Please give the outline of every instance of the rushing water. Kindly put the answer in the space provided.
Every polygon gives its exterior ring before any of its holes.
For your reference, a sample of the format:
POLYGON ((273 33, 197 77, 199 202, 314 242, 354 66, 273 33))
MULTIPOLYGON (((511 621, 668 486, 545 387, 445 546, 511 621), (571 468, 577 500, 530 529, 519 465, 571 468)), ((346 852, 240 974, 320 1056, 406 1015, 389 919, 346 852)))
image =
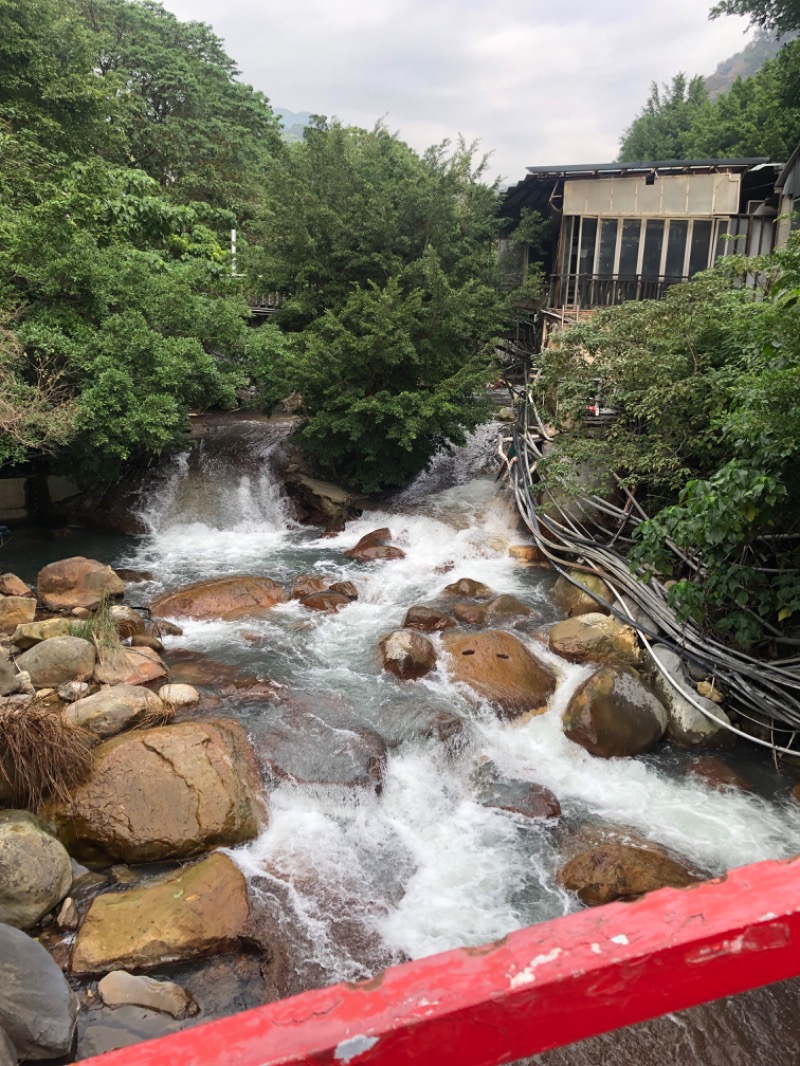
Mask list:
MULTIPOLYGON (((270 791, 270 825, 255 842, 232 853, 259 893, 280 887, 282 904, 296 933, 298 983, 362 978, 387 963, 499 938, 510 930, 575 909, 576 901, 555 883, 563 837, 573 827, 600 822, 627 826, 681 853, 711 874, 757 860, 800 853, 800 807, 783 799, 789 783, 773 779, 761 794, 721 793, 682 775, 683 755, 666 753, 639 759, 596 759, 562 736, 559 712, 589 670, 552 657, 533 631, 519 635, 557 670, 559 682, 548 713, 517 724, 500 720, 453 683, 442 668, 422 681, 405 684, 380 671, 375 649, 380 636, 400 625, 408 606, 435 602, 446 584, 464 575, 526 600, 543 624, 558 617, 549 597, 552 576, 514 563, 506 549, 521 538, 515 512, 485 466, 495 431, 484 427, 466 449, 438 459, 410 488, 331 539, 294 523, 269 464, 281 434, 259 422, 211 431, 190 454, 177 459, 150 494, 144 514, 150 532, 116 563, 153 572, 154 582, 136 587, 132 600, 146 602, 161 590, 201 578, 247 572, 267 575, 288 585, 301 573, 355 582, 360 598, 335 615, 312 613, 295 601, 275 608, 265 620, 183 623, 184 636, 168 639, 168 651, 196 651, 245 675, 271 681, 286 698, 326 707, 334 702, 391 742, 382 793, 282 783, 270 791), (559 828, 480 805, 473 786, 475 770, 487 758, 509 777, 538 782, 556 792, 564 811, 559 828), (407 556, 403 560, 362 564, 343 555, 363 534, 386 524, 407 556), (411 727, 422 711, 456 713, 465 723, 456 747, 421 738, 411 727)), ((668 1019, 539 1059, 548 1064, 641 1063, 799 1062, 800 1046, 784 1014, 794 986, 784 985, 778 993, 757 992, 743 1023, 739 1000, 668 1019), (783 1034, 779 1057, 766 1034, 783 1034)), ((219 709, 236 715, 256 738, 263 727, 263 704, 243 699, 219 709)))

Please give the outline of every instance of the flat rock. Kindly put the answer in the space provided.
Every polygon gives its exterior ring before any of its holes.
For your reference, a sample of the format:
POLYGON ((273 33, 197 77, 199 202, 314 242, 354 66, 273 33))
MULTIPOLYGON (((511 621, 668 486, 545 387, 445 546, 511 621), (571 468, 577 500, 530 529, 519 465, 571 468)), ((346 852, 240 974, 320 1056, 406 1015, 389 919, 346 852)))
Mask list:
POLYGON ((16 661, 18 669, 29 673, 31 681, 35 688, 50 687, 57 687, 71 680, 85 680, 91 677, 95 668, 96 654, 94 644, 81 638, 69 636, 51 638, 41 642, 19 656, 16 661))
POLYGON ((36 1060, 60 1057, 69 1054, 73 1042, 77 1013, 76 1001, 62 972, 45 949, 36 941, 23 932, 8 925, 0 924, 0 1026, 8 1036, 20 1058, 36 1060))
POLYGON ((110 1007, 132 1005, 168 1014, 174 1018, 180 1019, 197 1012, 197 1006, 191 996, 179 985, 170 981, 158 980, 141 975, 137 976, 122 970, 113 970, 98 982, 98 991, 104 1003, 110 1007))
POLYGON ((122 684, 107 687, 92 695, 76 701, 64 709, 64 716, 74 724, 87 730, 99 738, 106 739, 148 721, 153 722, 166 713, 162 699, 146 688, 134 685, 122 684))
POLYGON ((71 610, 76 607, 95 608, 104 597, 121 597, 125 590, 124 583, 111 568, 97 561, 83 557, 73 557, 47 565, 40 571, 37 580, 37 596, 43 606, 50 610, 71 610))
POLYGON ((27 811, 8 810, 0 812, 0 922, 22 929, 29 929, 51 910, 67 895, 73 880, 70 858, 62 844, 36 816, 27 811))
POLYGON ((635 672, 630 668, 605 666, 585 681, 574 693, 563 715, 562 724, 565 735, 594 755, 605 758, 637 755, 649 750, 663 737, 667 726, 667 711, 650 689, 646 687, 635 672))
POLYGON ((202 861, 170 874, 144 887, 99 895, 93 901, 78 932, 71 963, 71 973, 78 975, 105 973, 120 969, 147 969, 236 949, 250 913, 245 877, 233 861, 222 853, 216 853, 202 861))
POLYGON ((136 863, 191 857, 212 847, 239 844, 256 836, 265 815, 260 804, 261 781, 254 755, 241 726, 228 719, 186 722, 123 734, 94 748, 92 769, 87 779, 74 790, 71 803, 50 801, 43 815, 55 825, 60 838, 77 857, 136 863))
POLYGON ((18 626, 31 623, 35 617, 36 607, 36 600, 28 597, 16 596, 1 596, 0 601, 0 633, 13 634, 18 626))
POLYGON ((23 597, 30 597, 35 599, 35 594, 31 588, 17 576, 12 573, 0 574, 0 595, 4 596, 23 597))
POLYGON ((585 587, 586 591, 578 587, 565 577, 560 576, 553 586, 552 595, 559 607, 570 617, 588 613, 602 613, 602 605, 612 603, 613 596, 607 584, 597 576, 578 570, 570 570, 567 575, 585 587))
POLYGON ((425 632, 439 632, 455 627, 455 621, 446 614, 423 605, 415 605, 408 609, 402 624, 404 628, 410 628, 425 632))
POLYGON ((251 615, 260 613, 286 601, 287 597, 282 587, 269 578, 246 575, 242 575, 199 582, 165 594, 157 599, 152 606, 154 614, 180 618, 236 620, 251 615))
POLYGON ((94 680, 105 685, 142 685, 168 677, 167 670, 158 653, 149 647, 120 647, 103 649, 94 670, 94 680))
POLYGON ((21 650, 26 650, 45 640, 65 636, 70 636, 76 623, 72 619, 61 617, 56 617, 18 625, 12 636, 12 642, 21 650))
POLYGON ((448 585, 447 585, 443 591, 445 595, 462 597, 468 599, 490 600, 494 597, 494 593, 489 587, 482 583, 473 579, 467 578, 462 578, 448 585))
POLYGON ((443 638, 448 655, 447 666, 453 680, 466 684, 479 695, 493 703, 505 717, 514 717, 545 704, 555 688, 555 677, 514 635, 499 630, 491 630, 467 636, 447 634, 443 638))
POLYGON ((611 616, 597 612, 587 612, 554 624, 548 635, 548 643, 552 651, 573 662, 627 663, 634 665, 639 661, 639 651, 635 631, 611 616))
POLYGON ((435 647, 425 636, 415 630, 399 630, 383 638, 379 643, 379 647, 383 668, 403 680, 416 680, 431 672, 435 668, 437 659, 435 647))

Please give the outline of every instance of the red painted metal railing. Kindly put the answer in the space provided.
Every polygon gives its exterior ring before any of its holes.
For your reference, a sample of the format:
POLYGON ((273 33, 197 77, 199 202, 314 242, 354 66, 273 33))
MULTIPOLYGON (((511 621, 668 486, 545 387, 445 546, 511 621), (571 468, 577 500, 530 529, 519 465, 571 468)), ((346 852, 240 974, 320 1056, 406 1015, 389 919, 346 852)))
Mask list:
POLYGON ((517 931, 500 941, 477 948, 456 950, 389 969, 370 981, 317 990, 88 1061, 96 1066, 276 1066, 282 1064, 407 1066, 410 1061, 445 1066, 493 1066, 674 1011, 800 974, 800 860, 744 866, 721 878, 682 890, 664 889, 633 903, 614 903, 517 931))

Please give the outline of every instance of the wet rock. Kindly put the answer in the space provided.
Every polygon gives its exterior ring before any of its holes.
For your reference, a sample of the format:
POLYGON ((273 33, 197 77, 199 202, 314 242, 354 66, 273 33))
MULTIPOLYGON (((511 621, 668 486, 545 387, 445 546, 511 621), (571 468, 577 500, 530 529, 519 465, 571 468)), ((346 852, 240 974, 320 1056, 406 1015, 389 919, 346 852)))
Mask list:
POLYGON ((132 1005, 167 1014, 174 1018, 179 1019, 198 1012, 197 1005, 189 994, 180 986, 170 981, 158 980, 144 976, 135 976, 123 970, 113 970, 99 981, 97 988, 104 1003, 110 1007, 132 1005))
POLYGON ((328 582, 326 578, 320 576, 304 575, 296 579, 290 594, 290 599, 301 599, 314 593, 325 591, 328 586, 328 582))
POLYGON ((596 612, 589 612, 556 623, 549 632, 548 643, 552 651, 573 662, 627 663, 635 665, 639 658, 639 649, 635 631, 609 615, 596 612))
POLYGON ((159 597, 152 605, 155 614, 178 618, 238 620, 250 615, 256 615, 286 601, 287 597, 282 587, 267 577, 243 575, 197 582, 159 597))
POLYGON ((91 677, 95 668, 96 654, 94 644, 79 637, 63 636, 45 640, 25 652, 16 659, 18 670, 29 672, 31 681, 36 688, 49 687, 57 687, 71 680, 85 680, 91 677))
POLYGON ((190 685, 186 684, 170 684, 160 687, 158 695, 160 699, 174 707, 187 706, 199 702, 200 698, 200 694, 197 689, 190 685))
POLYGON ((22 929, 29 929, 58 904, 66 895, 72 884, 72 870, 69 856, 63 846, 36 816, 26 811, 0 811, 0 922, 22 929))
POLYGON ((80 923, 80 916, 76 906, 75 902, 71 897, 67 897, 64 901, 57 916, 56 923, 59 929, 67 931, 76 931, 80 923))
POLYGON ((392 560, 405 558, 405 551, 395 546, 387 545, 364 548, 360 550, 355 555, 353 551, 345 553, 355 560, 364 562, 384 560, 392 560))
POLYGON ((732 789, 738 791, 752 791, 752 784, 748 779, 733 768, 723 759, 717 756, 704 756, 695 760, 687 766, 685 771, 687 775, 698 779, 718 790, 732 789))
POLYGON ((517 561, 527 563, 539 563, 545 560, 538 548, 532 545, 513 545, 508 548, 508 554, 517 561))
POLYGON ((218 845, 233 845, 254 838, 264 815, 259 801, 261 783, 255 759, 242 728, 233 721, 220 719, 187 722, 124 734, 102 743, 94 751, 90 776, 74 790, 71 803, 51 801, 43 815, 55 824, 59 837, 77 857, 138 863, 188 857, 218 845))
POLYGON ((669 717, 668 731, 671 739, 683 747, 699 747, 720 742, 726 737, 725 727, 731 723, 727 714, 713 702, 695 693, 686 668, 679 656, 664 645, 654 645, 652 651, 653 657, 670 678, 674 680, 680 688, 692 695, 692 699, 706 710, 706 715, 686 699, 657 668, 653 674, 653 686, 666 707, 669 717))
POLYGON ((391 541, 392 537, 391 530, 387 527, 383 527, 370 532, 363 536, 356 544, 353 548, 344 553, 351 557, 355 557, 355 553, 366 549, 388 545, 391 541))
POLYGON ((10 1039, 19 1058, 29 1060, 51 1059, 69 1054, 73 1042, 77 1012, 76 1001, 62 972, 45 949, 25 933, 8 925, 0 924, 0 1027, 10 1039))
POLYGON ((446 614, 423 605, 415 605, 408 609, 402 624, 404 628, 410 628, 425 632, 440 632, 455 627, 455 621, 446 614))
POLYGON ((404 743, 432 740, 452 751, 457 751, 466 739, 466 721, 454 712, 443 708, 427 707, 416 702, 411 707, 404 703, 395 714, 386 717, 380 724, 380 732, 389 747, 395 748, 404 743))
POLYGON ((663 737, 667 726, 667 713, 660 701, 642 682, 634 671, 628 668, 605 666, 585 681, 574 693, 563 716, 562 723, 565 735, 594 755, 605 758, 637 755, 649 750, 663 737))
POLYGON ((103 597, 121 597, 125 590, 124 583, 111 568, 97 561, 81 557, 74 557, 49 564, 40 571, 37 580, 37 594, 39 600, 46 609, 69 611, 76 607, 96 608, 103 597))
POLYGON ((590 613, 602 613, 602 605, 612 603, 613 596, 607 584, 598 577, 579 570, 570 570, 567 575, 585 587, 589 592, 585 592, 561 575, 553 585, 552 595, 559 607, 570 617, 590 613), (588 593, 594 593, 596 598, 588 593))
POLYGON ((403 680, 416 680, 431 672, 436 666, 436 651, 432 643, 420 633, 412 630, 399 630, 385 637, 379 642, 379 647, 383 668, 403 680))
POLYGON ((476 626, 485 626, 487 619, 487 607, 475 603, 463 602, 454 604, 452 610, 455 617, 461 624, 476 626))
POLYGON ((29 624, 34 620, 36 609, 36 600, 27 597, 9 596, 1 596, 0 601, 0 633, 13 634, 19 625, 29 624))
POLYGON ((152 622, 159 636, 183 636, 183 630, 179 627, 166 619, 158 617, 153 617, 152 622))
POLYGON ((493 598, 494 594, 490 588, 481 582, 468 578, 462 578, 457 581, 447 585, 443 591, 446 595, 462 597, 468 599, 488 600, 493 598))
POLYGON ((17 1066, 18 1062, 18 1056, 15 1048, 10 1038, 2 1028, 0 1028, 0 1066, 17 1066))
POLYGON ((549 819, 561 817, 560 803, 554 794, 544 786, 523 780, 508 778, 501 774, 491 762, 486 762, 480 766, 473 779, 477 799, 482 805, 500 809, 532 819, 549 819))
POLYGON ((528 617, 533 613, 530 607, 512 595, 506 594, 501 594, 490 601, 486 609, 486 621, 490 624, 504 624, 512 619, 528 617))
POLYGON ((92 695, 76 701, 63 710, 64 715, 70 722, 87 730, 99 738, 105 739, 146 722, 152 723, 169 716, 161 698, 142 686, 122 684, 104 688, 92 695))
POLYGON ((0 596, 13 597, 30 597, 35 599, 35 594, 29 586, 14 574, 10 573, 0 574, 0 596))
POLYGON ((654 846, 643 847, 614 842, 608 842, 579 853, 559 870, 558 881, 567 889, 575 892, 586 906, 602 905, 617 900, 634 900, 647 893, 664 887, 681 888, 686 887, 702 879, 691 867, 654 846))
POLYGON ((329 590, 329 591, 316 592, 303 597, 300 601, 302 605, 308 609, 328 613, 334 613, 344 607, 349 605, 350 599, 344 595, 329 590))
POLYGON ((149 582, 155 580, 155 575, 150 571, 122 568, 115 568, 115 572, 120 579, 126 583, 138 583, 149 582))
POLYGON ((135 648, 149 648, 161 656, 165 650, 163 643, 156 636, 146 633, 141 634, 134 634, 130 639, 131 646, 135 648))
POLYGON ((386 746, 380 737, 344 709, 295 699, 293 705, 265 709, 269 723, 257 744, 257 752, 260 759, 274 777, 306 784, 325 784, 381 790, 386 759, 386 746))
POLYGON ((78 932, 70 968, 75 975, 105 973, 119 969, 152 969, 159 966, 236 949, 250 912, 245 878, 233 861, 221 853, 215 853, 203 861, 170 874, 144 887, 103 894, 94 899, 78 932))
POLYGON ((109 613, 121 640, 127 639, 146 632, 146 622, 140 613, 125 605, 112 605, 109 613))
POLYGON ((358 591, 355 584, 351 581, 342 581, 332 584, 328 590, 329 592, 339 594, 345 597, 350 601, 354 601, 358 599, 358 591))
POLYGON ((555 689, 555 677, 514 635, 502 631, 492 630, 468 636, 445 634, 444 641, 448 654, 447 667, 454 681, 465 683, 479 695, 496 705, 504 717, 514 717, 546 703, 549 696, 555 689))
POLYGON ((159 680, 167 677, 167 670, 158 653, 147 647, 103 648, 94 671, 94 680, 102 684, 114 686, 119 685, 127 685, 136 686, 159 680))

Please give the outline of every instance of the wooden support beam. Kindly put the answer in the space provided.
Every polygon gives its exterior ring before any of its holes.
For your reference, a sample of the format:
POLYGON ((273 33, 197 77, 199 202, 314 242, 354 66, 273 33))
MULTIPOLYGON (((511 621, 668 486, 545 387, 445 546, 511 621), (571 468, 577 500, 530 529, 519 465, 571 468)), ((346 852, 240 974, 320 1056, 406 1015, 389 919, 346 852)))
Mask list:
POLYGON ((410 1062, 440 1066, 494 1066, 640 1021, 800 974, 800 861, 766 862, 732 871, 727 876, 682 890, 664 889, 633 903, 614 903, 516 931, 501 941, 472 949, 459 949, 392 968, 369 981, 317 990, 85 1062, 94 1066, 275 1066, 279 1064, 408 1066, 410 1062))

